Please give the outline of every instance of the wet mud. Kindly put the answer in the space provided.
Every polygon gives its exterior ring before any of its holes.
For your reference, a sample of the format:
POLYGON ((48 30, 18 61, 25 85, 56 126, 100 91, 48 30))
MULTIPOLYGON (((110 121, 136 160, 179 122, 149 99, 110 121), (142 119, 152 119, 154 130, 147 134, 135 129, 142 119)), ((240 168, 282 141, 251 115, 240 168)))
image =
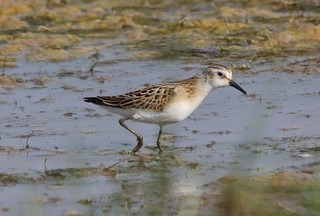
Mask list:
POLYGON ((205 1, 196 1, 191 4, 187 1, 133 1, 129 4, 118 1, 51 1, 28 0, 24 1, 3 1, 0 19, 0 165, 0 215, 213 215, 277 215, 319 215, 319 162, 320 140, 319 125, 320 115, 319 22, 318 1, 271 1, 263 3, 256 1, 217 1, 212 3, 205 1), (200 71, 211 63, 219 63, 232 67, 234 80, 249 93, 247 97, 232 88, 219 89, 212 92, 191 116, 185 120, 165 127, 162 143, 164 152, 159 155, 155 144, 158 130, 157 126, 132 122, 127 124, 144 136, 145 144, 137 156, 128 153, 136 144, 136 138, 117 123, 120 117, 96 106, 83 102, 83 96, 114 95, 131 91, 146 85, 186 78, 200 71))

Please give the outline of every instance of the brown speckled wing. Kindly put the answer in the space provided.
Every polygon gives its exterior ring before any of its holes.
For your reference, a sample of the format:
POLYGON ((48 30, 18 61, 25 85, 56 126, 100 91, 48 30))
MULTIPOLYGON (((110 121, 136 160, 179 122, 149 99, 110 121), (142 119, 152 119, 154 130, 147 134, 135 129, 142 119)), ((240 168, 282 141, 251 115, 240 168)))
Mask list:
POLYGON ((171 99, 174 93, 175 85, 173 84, 162 84, 148 87, 128 93, 122 95, 114 96, 99 96, 97 97, 107 106, 126 109, 140 109, 157 111, 161 111, 171 99))

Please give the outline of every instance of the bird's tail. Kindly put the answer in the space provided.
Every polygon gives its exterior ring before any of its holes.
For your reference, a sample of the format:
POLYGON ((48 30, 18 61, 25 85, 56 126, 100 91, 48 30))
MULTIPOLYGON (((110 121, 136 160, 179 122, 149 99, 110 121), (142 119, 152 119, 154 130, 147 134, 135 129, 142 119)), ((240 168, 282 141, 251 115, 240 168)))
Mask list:
POLYGON ((95 104, 100 105, 105 105, 102 100, 96 97, 85 97, 84 100, 86 102, 95 104))

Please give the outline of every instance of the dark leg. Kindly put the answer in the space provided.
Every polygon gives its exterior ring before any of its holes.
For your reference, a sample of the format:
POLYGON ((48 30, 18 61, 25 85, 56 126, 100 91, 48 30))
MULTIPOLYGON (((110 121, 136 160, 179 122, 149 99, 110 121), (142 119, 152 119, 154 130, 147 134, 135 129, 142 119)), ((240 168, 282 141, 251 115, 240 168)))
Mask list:
POLYGON ((159 150, 159 152, 163 152, 162 151, 160 144, 160 138, 162 134, 163 130, 163 126, 161 124, 160 126, 157 140, 157 146, 159 150))
POLYGON ((127 126, 124 122, 127 120, 134 119, 131 117, 126 117, 124 118, 123 118, 119 120, 119 124, 133 134, 137 137, 137 140, 138 142, 134 149, 132 151, 135 153, 140 150, 140 149, 143 145, 143 137, 139 134, 127 126))

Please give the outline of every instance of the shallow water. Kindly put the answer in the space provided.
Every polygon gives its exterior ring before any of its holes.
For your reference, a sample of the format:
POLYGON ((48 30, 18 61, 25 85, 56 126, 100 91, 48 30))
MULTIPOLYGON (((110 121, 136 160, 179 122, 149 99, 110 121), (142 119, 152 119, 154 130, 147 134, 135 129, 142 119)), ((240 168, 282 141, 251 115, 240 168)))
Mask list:
POLYGON ((124 150, 131 150, 135 145, 135 137, 118 125, 119 117, 91 104, 83 102, 82 97, 104 94, 109 95, 127 92, 142 86, 146 83, 156 83, 190 76, 206 66, 178 61, 159 61, 125 62, 114 65, 96 67, 93 73, 86 72, 86 67, 90 64, 90 60, 79 60, 58 64, 48 63, 30 64, 9 70, 13 74, 24 74, 22 86, 1 90, 1 145, 16 148, 11 150, 4 148, 0 155, 1 172, 19 176, 33 178, 32 182, 21 180, 3 183, 0 201, 2 208, 8 207, 10 215, 18 215, 28 209, 28 214, 58 215, 73 210, 86 214, 98 215, 107 212, 112 215, 125 214, 126 211, 147 214, 151 212, 171 212, 157 207, 168 196, 172 198, 177 196, 200 195, 203 191, 201 186, 227 175, 253 175, 278 171, 293 171, 319 160, 319 153, 313 150, 319 143, 318 127, 320 108, 318 103, 320 78, 315 75, 280 73, 282 71, 272 71, 255 74, 234 73, 234 79, 249 93, 248 98, 233 88, 219 89, 211 93, 197 110, 186 120, 166 127, 163 141, 165 152, 157 158, 157 148, 148 149, 154 147, 158 128, 153 125, 130 122, 129 125, 144 136, 145 144, 137 156, 120 153, 124 150), (71 168, 75 169, 107 167, 122 160, 116 167, 116 174, 108 176, 88 171, 78 175, 65 169, 71 168), (52 80, 43 86, 38 86, 28 80, 40 75, 49 76, 52 80), (45 178, 45 158, 47 170, 62 169, 58 175, 45 178), (101 83, 94 80, 94 76, 107 76, 111 79, 101 83), (141 206, 155 206, 144 210, 141 206), (185 67, 193 68, 186 72, 185 67), (156 199, 152 196, 164 196, 156 199), (164 190, 170 194, 163 195, 164 190), (28 135, 33 132, 27 141, 28 135), (25 149, 27 143, 29 148, 25 149))
POLYGON ((319 163, 320 138, 319 129, 320 112, 319 99, 319 1, 213 1, 133 1, 129 4, 125 1, 54 1, 22 0, 12 1, 4 0, 0 12, 0 131, 0 215, 213 215, 266 215, 319 215, 320 210, 319 163), (162 142, 164 153, 159 156, 155 145, 158 126, 132 122, 127 122, 131 127, 143 135, 145 143, 139 154, 134 156, 127 153, 136 145, 135 137, 118 124, 119 116, 110 113, 106 110, 84 102, 82 97, 100 95, 114 95, 134 90, 144 85, 186 78, 200 71, 212 62, 234 67, 234 78, 248 93, 248 98, 233 88, 218 89, 210 94, 196 111, 187 120, 166 126, 162 142))

